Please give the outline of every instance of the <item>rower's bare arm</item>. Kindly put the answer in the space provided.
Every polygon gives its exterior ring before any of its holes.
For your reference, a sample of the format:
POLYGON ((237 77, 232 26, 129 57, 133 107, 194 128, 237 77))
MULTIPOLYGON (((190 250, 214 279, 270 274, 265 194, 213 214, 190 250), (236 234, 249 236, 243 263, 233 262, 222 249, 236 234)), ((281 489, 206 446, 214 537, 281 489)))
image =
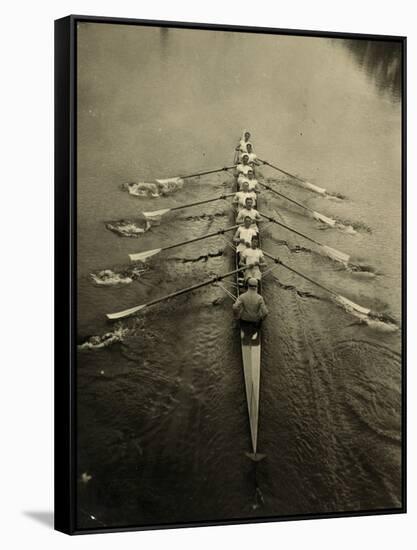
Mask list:
POLYGON ((263 297, 261 297, 261 300, 259 310, 260 315, 261 319, 265 318, 268 314, 269 312, 265 304, 263 297))
POLYGON ((242 303, 240 300, 240 298, 237 298, 232 307, 234 314, 236 318, 239 318, 242 310, 242 303))

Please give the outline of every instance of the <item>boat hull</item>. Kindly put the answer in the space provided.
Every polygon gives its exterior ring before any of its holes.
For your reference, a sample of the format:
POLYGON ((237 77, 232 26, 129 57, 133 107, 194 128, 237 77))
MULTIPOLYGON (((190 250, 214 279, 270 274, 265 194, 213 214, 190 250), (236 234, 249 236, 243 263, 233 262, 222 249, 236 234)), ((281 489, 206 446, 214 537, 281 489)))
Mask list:
POLYGON ((251 324, 240 322, 240 328, 241 348, 245 387, 253 453, 256 455, 257 447, 259 412, 260 376, 261 354, 261 337, 260 328, 255 325, 249 326, 251 324))
MULTIPOLYGON (((259 420, 260 371, 261 369, 261 328, 260 323, 258 324, 240 321, 241 352, 245 387, 252 448, 253 453, 247 454, 251 459, 258 460, 257 455, 258 428, 259 420)), ((246 290, 243 283, 241 274, 237 274, 237 295, 246 290)), ((238 255, 236 252, 235 259, 236 268, 238 268, 238 255)), ((261 293, 261 285, 259 285, 258 292, 261 293)), ((238 186, 236 182, 236 192, 238 186)))

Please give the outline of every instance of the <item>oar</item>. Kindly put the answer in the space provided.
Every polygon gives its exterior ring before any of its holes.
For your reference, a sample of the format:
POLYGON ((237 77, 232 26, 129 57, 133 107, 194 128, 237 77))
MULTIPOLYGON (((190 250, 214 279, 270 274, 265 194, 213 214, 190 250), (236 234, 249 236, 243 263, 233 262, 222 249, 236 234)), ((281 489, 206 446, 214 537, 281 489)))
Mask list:
POLYGON ((294 273, 330 294, 334 297, 340 302, 347 307, 352 309, 361 314, 365 315, 369 315, 371 310, 355 303, 320 283, 312 279, 303 273, 302 273, 287 265, 278 258, 275 257, 263 250, 264 255, 271 259, 275 262, 281 265, 288 270, 294 273))
POLYGON ((206 175, 222 171, 226 171, 235 168, 235 166, 231 166, 229 167, 223 167, 218 169, 201 172, 183 176, 179 176, 179 178, 184 179, 206 175))
POLYGON ((311 208, 299 202, 294 199, 283 194, 279 192, 263 182, 258 180, 260 185, 277 195, 296 205, 305 210, 311 213, 314 219, 321 222, 333 227, 336 225, 337 221, 315 211, 311 208))
POLYGON ((260 159, 259 159, 261 162, 290 177, 302 184, 302 186, 322 195, 326 194, 326 190, 311 183, 282 169, 272 164, 267 161, 260 159))
POLYGON ((269 221, 278 225, 294 233, 315 244, 321 248, 327 256, 336 261, 346 264, 349 262, 350 257, 349 255, 321 243, 312 238, 281 222, 271 217, 259 212, 260 215, 269 221))
POLYGON ((164 209, 148 212, 142 212, 145 218, 150 220, 159 218, 163 215, 169 212, 175 211, 186 208, 199 205, 224 199, 231 196, 235 196, 235 193, 231 193, 227 194, 224 194, 220 196, 213 198, 207 199, 200 201, 170 208, 164 209))
POLYGON ((130 316, 146 308, 156 304, 170 299, 195 290, 222 280, 227 277, 231 276, 239 272, 246 270, 250 266, 244 266, 242 267, 219 276, 214 277, 205 281, 177 291, 165 296, 156 299, 146 303, 115 313, 106 315, 109 320, 114 320, 130 316))
POLYGON ((168 250, 177 247, 181 246, 211 237, 218 235, 220 235, 233 230, 240 226, 235 225, 233 226, 210 233, 203 236, 184 241, 163 247, 155 249, 145 251, 133 254, 129 254, 130 259, 133 261, 139 261, 143 262, 150 258, 150 257, 154 256, 162 251, 168 250))

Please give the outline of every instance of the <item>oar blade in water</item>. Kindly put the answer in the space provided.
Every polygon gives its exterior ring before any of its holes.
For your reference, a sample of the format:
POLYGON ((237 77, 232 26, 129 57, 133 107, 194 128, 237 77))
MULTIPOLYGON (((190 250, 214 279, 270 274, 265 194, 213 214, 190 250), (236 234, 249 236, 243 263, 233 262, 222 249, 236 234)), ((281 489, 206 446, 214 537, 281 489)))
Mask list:
POLYGON ((131 261, 139 261, 143 262, 161 252, 162 248, 157 248, 159 249, 155 249, 137 253, 132 254, 128 254, 131 261))
POLYGON ((136 313, 146 307, 146 306, 147 305, 143 304, 142 305, 136 306, 132 308, 122 311, 106 315, 108 319, 113 320, 115 320, 127 317, 136 313))
POLYGON ((147 220, 152 221, 158 221, 164 214, 168 213, 171 209, 160 209, 162 210, 158 210, 149 212, 143 212, 143 214, 147 220))
POLYGON ((349 255, 325 245, 321 245, 322 248, 327 256, 336 261, 346 264, 349 262, 350 257, 349 255))
POLYGON ((363 315, 369 315, 369 314, 371 310, 363 307, 340 295, 339 295, 337 299, 347 310, 352 310, 357 312, 363 315))
POLYGON ((315 211, 313 211, 313 218, 316 220, 326 224, 332 227, 333 227, 336 225, 336 221, 315 211))
POLYGON ((310 182, 304 180, 300 180, 301 184, 306 188, 309 189, 314 192, 319 194, 324 195, 326 194, 326 189, 320 187, 310 183, 310 182))

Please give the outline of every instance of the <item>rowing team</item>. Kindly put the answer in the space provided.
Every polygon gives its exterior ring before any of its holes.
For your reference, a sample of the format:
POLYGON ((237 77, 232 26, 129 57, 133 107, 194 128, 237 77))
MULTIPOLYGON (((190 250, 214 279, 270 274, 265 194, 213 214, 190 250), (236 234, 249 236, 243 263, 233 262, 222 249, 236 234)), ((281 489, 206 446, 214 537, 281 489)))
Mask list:
POLYGON ((261 164, 254 153, 249 132, 245 132, 236 150, 239 156, 236 172, 238 190, 235 195, 233 202, 237 209, 236 224, 239 225, 233 238, 238 258, 239 267, 246 267, 243 273, 243 282, 247 287, 247 291, 242 293, 235 302, 233 308, 237 318, 248 322, 259 323, 268 313, 263 297, 257 292, 262 277, 260 268, 267 265, 262 251, 259 247, 259 232, 258 223, 263 220, 256 208, 259 192, 259 186, 254 174, 254 167, 261 164))

